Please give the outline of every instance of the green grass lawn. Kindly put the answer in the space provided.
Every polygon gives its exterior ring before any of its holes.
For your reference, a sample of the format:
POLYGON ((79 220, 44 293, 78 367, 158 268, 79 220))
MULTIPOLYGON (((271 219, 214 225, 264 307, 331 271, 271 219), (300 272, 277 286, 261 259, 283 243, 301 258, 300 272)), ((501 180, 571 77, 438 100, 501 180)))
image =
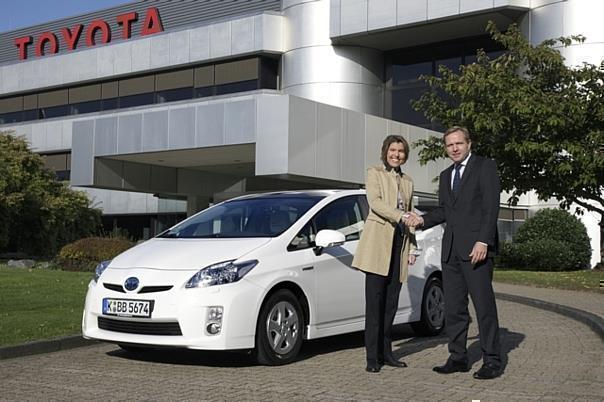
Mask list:
POLYGON ((501 269, 495 269, 494 274, 494 281, 531 286, 585 291, 600 292, 604 292, 604 288, 599 287, 600 280, 604 280, 604 270, 589 270, 562 272, 539 272, 501 269))
POLYGON ((18 344, 31 341, 81 333, 81 320, 87 286, 93 275, 89 272, 72 272, 52 270, 36 269, 10 268, 5 265, 0 265, 0 346, 18 344))

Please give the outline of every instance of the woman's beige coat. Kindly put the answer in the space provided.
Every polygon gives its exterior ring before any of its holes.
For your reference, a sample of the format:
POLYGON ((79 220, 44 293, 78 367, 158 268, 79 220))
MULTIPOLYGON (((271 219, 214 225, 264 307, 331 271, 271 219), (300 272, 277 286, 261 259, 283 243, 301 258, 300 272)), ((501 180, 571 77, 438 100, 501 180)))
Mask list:
MULTIPOLYGON (((400 175, 393 170, 388 171, 382 166, 369 167, 367 171, 366 189, 367 197, 370 208, 352 264, 355 267, 363 271, 387 276, 389 269, 396 223, 401 222, 404 212, 413 210, 413 183, 411 178, 404 173, 400 175), (400 195, 404 205, 405 211, 397 210, 397 189, 400 189, 400 195)), ((405 283, 408 273, 408 258, 410 251, 415 251, 416 247, 414 230, 405 227, 405 236, 401 254, 400 282, 405 283)))

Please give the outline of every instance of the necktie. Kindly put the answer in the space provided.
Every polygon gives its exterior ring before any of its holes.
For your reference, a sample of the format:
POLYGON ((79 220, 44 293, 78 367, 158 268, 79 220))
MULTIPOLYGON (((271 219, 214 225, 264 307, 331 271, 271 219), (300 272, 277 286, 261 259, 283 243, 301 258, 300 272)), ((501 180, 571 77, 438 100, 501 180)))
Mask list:
POLYGON ((458 191, 459 191, 461 179, 460 174, 460 170, 462 166, 462 164, 457 164, 453 167, 455 171, 452 186, 452 191, 454 195, 457 195, 458 191))

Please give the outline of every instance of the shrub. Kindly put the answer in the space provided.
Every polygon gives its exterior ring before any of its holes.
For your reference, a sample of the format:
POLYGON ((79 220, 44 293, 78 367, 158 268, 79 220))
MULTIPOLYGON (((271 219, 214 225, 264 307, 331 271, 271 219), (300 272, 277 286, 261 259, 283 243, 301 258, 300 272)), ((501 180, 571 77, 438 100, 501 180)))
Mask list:
POLYGON ((515 268, 540 271, 567 271, 588 268, 591 256, 591 250, 589 238, 585 227, 577 218, 566 211, 558 209, 543 209, 527 220, 519 229, 512 243, 507 243, 503 246, 501 256, 502 263, 506 266, 515 268))
POLYGON ((0 131, 0 253, 23 253, 29 256, 53 256, 60 247, 77 239, 95 234, 100 227, 101 211, 90 207, 90 202, 84 193, 71 189, 66 183, 57 181, 54 173, 44 167, 43 157, 32 152, 25 140, 0 131))
POLYGON ((122 238, 112 238, 91 237, 78 240, 65 246, 61 249, 57 258, 57 264, 61 266, 64 270, 77 271, 93 271, 97 264, 102 261, 111 259, 134 245, 132 241, 122 238))

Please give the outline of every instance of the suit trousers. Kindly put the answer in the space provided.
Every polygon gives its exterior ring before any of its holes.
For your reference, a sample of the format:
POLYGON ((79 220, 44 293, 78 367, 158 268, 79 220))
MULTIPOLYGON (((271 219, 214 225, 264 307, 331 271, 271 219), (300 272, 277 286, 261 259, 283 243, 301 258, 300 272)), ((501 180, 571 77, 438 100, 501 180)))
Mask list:
POLYGON ((451 360, 468 362, 467 343, 467 338, 469 322, 468 299, 468 294, 471 296, 476 312, 479 329, 480 344, 484 363, 490 363, 498 367, 501 365, 499 334, 499 327, 496 304, 492 286, 493 264, 492 259, 489 258, 475 265, 468 261, 463 260, 453 246, 449 260, 442 266, 445 309, 446 329, 449 341, 448 346, 451 360))
POLYGON ((394 236, 389 271, 387 276, 366 272, 365 289, 365 299, 366 303, 365 316, 365 341, 367 364, 373 364, 383 363, 384 359, 392 359, 392 326, 398 308, 398 304, 401 287, 400 276, 400 267, 403 238, 398 229, 394 236))

